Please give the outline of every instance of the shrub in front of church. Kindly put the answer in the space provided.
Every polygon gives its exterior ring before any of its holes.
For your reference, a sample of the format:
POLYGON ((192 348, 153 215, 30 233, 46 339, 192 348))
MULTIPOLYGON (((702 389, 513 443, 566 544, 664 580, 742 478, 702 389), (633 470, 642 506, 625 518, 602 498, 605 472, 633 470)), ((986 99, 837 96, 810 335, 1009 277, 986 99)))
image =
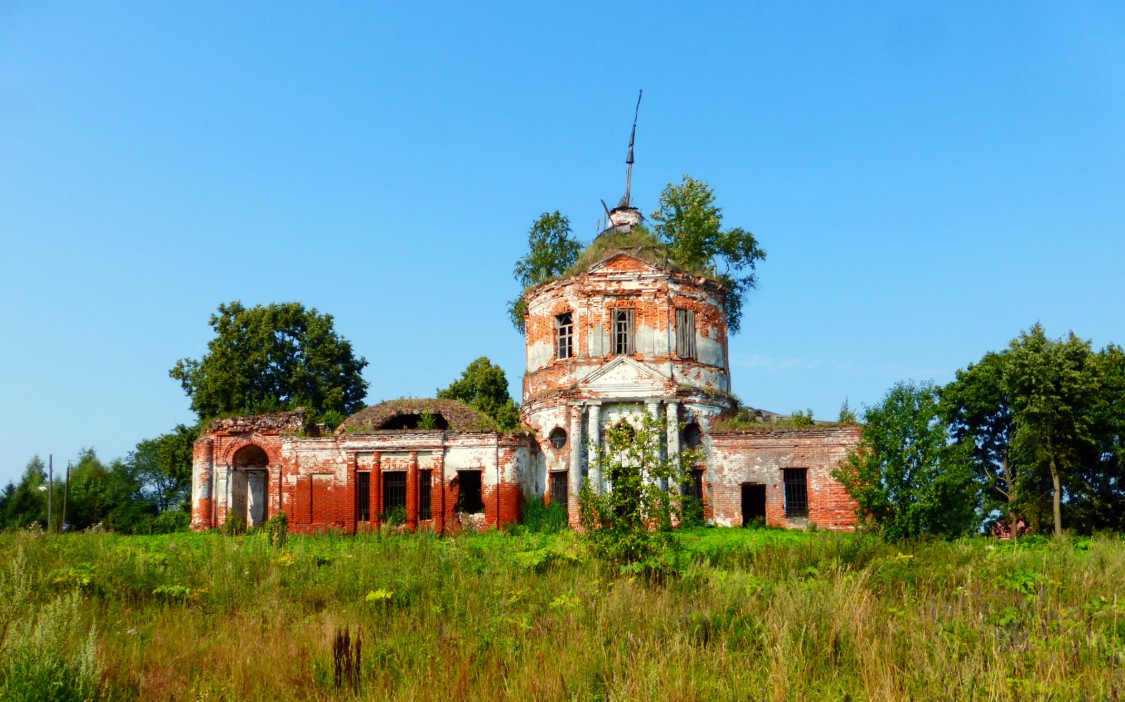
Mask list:
POLYGON ((679 487, 685 487, 691 475, 690 467, 699 459, 696 453, 685 449, 678 458, 662 456, 661 441, 665 434, 665 423, 645 413, 638 413, 607 427, 604 446, 595 457, 594 463, 608 487, 600 490, 586 481, 580 492, 580 519, 585 534, 595 554, 604 561, 618 565, 626 572, 655 576, 674 570, 679 544, 672 534, 672 526, 682 522, 690 501, 679 487))

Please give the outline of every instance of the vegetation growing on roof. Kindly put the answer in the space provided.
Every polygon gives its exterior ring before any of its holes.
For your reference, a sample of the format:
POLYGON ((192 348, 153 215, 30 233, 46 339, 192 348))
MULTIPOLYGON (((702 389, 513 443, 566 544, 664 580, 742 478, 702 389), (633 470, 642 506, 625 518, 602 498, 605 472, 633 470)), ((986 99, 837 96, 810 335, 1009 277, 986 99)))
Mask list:
POLYGON ((508 310, 513 326, 521 333, 525 332, 526 294, 530 289, 548 282, 584 272, 597 263, 618 253, 625 253, 666 268, 711 278, 725 289, 724 303, 729 333, 734 334, 740 330, 744 298, 756 284, 756 264, 766 256, 753 234, 740 228, 722 229, 722 210, 715 205, 713 190, 704 182, 685 175, 680 184, 667 184, 660 197, 660 207, 650 216, 654 226, 651 231, 643 226, 624 232, 608 232, 599 236, 584 249, 571 235, 569 220, 558 212, 541 215, 529 232, 529 252, 516 263, 514 276, 525 290, 508 304, 508 310))
POLYGON ((710 186, 685 174, 679 185, 668 184, 660 195, 660 208, 651 215, 656 236, 666 245, 669 258, 673 264, 689 270, 706 270, 707 274, 719 281, 727 291, 724 301, 729 333, 736 334, 740 329, 743 299, 748 292, 756 286, 756 263, 767 256, 752 234, 740 228, 722 229, 722 210, 714 204, 715 196, 710 186))
POLYGON ((715 432, 755 430, 791 429, 819 429, 842 426, 840 422, 821 421, 813 419, 812 410, 796 411, 790 415, 779 415, 762 410, 746 407, 740 407, 736 414, 716 422, 711 431, 715 432))
POLYGON ((569 219, 557 211, 550 213, 543 213, 532 226, 528 234, 529 249, 527 254, 516 262, 513 272, 514 278, 524 287, 524 292, 508 303, 508 310, 512 323, 520 333, 524 332, 524 318, 526 311, 526 290, 562 276, 572 266, 582 250, 582 246, 572 235, 569 219))
POLYGON ((451 399, 436 399, 410 398, 387 401, 364 409, 345 420, 336 430, 337 434, 400 430, 496 431, 498 427, 494 421, 486 415, 462 402, 451 399))

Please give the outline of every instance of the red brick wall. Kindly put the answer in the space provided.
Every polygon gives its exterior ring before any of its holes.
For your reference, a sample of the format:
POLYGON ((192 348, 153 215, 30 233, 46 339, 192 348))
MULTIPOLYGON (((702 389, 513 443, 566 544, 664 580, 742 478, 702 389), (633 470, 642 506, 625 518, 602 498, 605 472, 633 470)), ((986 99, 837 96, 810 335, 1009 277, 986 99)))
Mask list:
MULTIPOLYGON (((526 320, 526 348, 541 347, 555 349, 555 316, 566 311, 575 311, 575 357, 562 360, 553 357, 546 365, 534 364, 524 377, 524 399, 565 388, 581 375, 614 359, 605 349, 594 349, 590 342, 595 336, 609 338, 612 331, 611 308, 628 307, 635 309, 635 328, 648 328, 658 340, 656 354, 639 346, 632 358, 658 364, 681 359, 675 354, 675 337, 668 338, 669 325, 675 324, 675 307, 695 310, 696 333, 721 344, 723 351, 722 367, 687 361, 696 371, 701 386, 725 391, 729 386, 725 357, 727 334, 722 290, 704 278, 665 271, 630 256, 618 255, 595 270, 543 285, 532 292, 528 299, 529 313, 526 320)), ((682 380, 694 384, 694 377, 682 380)))
POLYGON ((482 496, 486 507, 478 520, 481 526, 493 527, 517 523, 524 486, 520 457, 532 451, 533 440, 529 436, 486 433, 408 435, 395 431, 372 436, 297 437, 254 433, 213 432, 196 441, 193 474, 193 529, 220 527, 227 517, 226 493, 218 480, 226 479, 233 457, 243 446, 260 446, 268 455, 268 518, 284 509, 294 533, 336 530, 352 533, 356 530, 356 472, 362 470, 371 472, 371 527, 378 527, 383 509, 383 472, 398 470, 407 473, 407 529, 426 528, 448 531, 460 523, 455 514, 458 499, 457 470, 482 470, 482 496), (434 519, 419 519, 419 470, 431 470, 431 503, 434 519), (465 451, 458 465, 447 466, 446 451, 465 451), (211 500, 212 489, 218 492, 218 504, 211 500), (472 457, 467 464, 464 455, 472 457))
POLYGON ((830 473, 859 440, 860 426, 844 426, 795 429, 769 429, 711 433, 711 456, 704 487, 708 516, 718 524, 736 526, 742 523, 742 483, 757 483, 766 485, 766 522, 771 525, 804 528, 811 522, 821 528, 852 531, 856 526, 855 503, 830 473), (807 468, 809 512, 807 520, 787 519, 785 515, 783 473, 784 468, 807 468))

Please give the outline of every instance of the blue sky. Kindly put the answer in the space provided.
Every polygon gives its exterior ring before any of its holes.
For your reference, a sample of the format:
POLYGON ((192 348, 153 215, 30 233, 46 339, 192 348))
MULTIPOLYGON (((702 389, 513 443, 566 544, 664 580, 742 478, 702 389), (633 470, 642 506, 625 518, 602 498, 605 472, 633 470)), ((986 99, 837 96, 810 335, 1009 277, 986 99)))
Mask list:
POLYGON ((598 3, 76 3, 0 2, 0 372, 0 482, 16 479, 33 454, 54 454, 57 466, 91 446, 105 459, 122 456, 140 441, 192 420, 187 397, 166 372, 181 357, 200 357, 212 332, 206 322, 221 301, 299 301, 335 316, 337 328, 369 361, 370 401, 432 394, 481 354, 504 366, 517 394, 523 371, 523 342, 506 320, 504 303, 519 291, 510 272, 538 213, 557 209, 570 217, 578 238, 591 239, 604 199, 613 203, 624 190, 624 157, 637 89, 645 89, 638 130, 633 200, 649 214, 665 184, 687 173, 712 184, 728 225, 752 230, 769 254, 730 351, 733 390, 749 405, 781 412, 812 408, 818 418, 834 419, 845 397, 856 407, 876 402, 896 380, 941 381, 1038 321, 1056 338, 1071 330, 1097 345, 1125 342, 1125 3, 1087 3, 598 3))

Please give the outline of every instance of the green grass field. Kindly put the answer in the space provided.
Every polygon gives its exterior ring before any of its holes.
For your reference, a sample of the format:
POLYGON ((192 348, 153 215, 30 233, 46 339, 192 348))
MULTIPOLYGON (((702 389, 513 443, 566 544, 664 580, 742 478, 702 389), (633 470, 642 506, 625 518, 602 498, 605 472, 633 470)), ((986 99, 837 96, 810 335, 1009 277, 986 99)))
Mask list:
POLYGON ((344 699, 397 700, 1115 700, 1125 695, 1125 542, 1117 536, 1050 542, 1032 538, 1017 545, 982 539, 890 545, 872 536, 737 529, 695 529, 680 532, 685 548, 680 577, 656 584, 623 577, 592 561, 575 535, 486 534, 449 538, 418 535, 291 537, 286 549, 271 548, 265 534, 231 538, 207 533, 135 538, 102 534, 43 537, 22 533, 0 534, 1 699, 230 700, 344 699), (345 668, 338 688, 333 644, 343 628, 361 641, 355 666, 345 668))

